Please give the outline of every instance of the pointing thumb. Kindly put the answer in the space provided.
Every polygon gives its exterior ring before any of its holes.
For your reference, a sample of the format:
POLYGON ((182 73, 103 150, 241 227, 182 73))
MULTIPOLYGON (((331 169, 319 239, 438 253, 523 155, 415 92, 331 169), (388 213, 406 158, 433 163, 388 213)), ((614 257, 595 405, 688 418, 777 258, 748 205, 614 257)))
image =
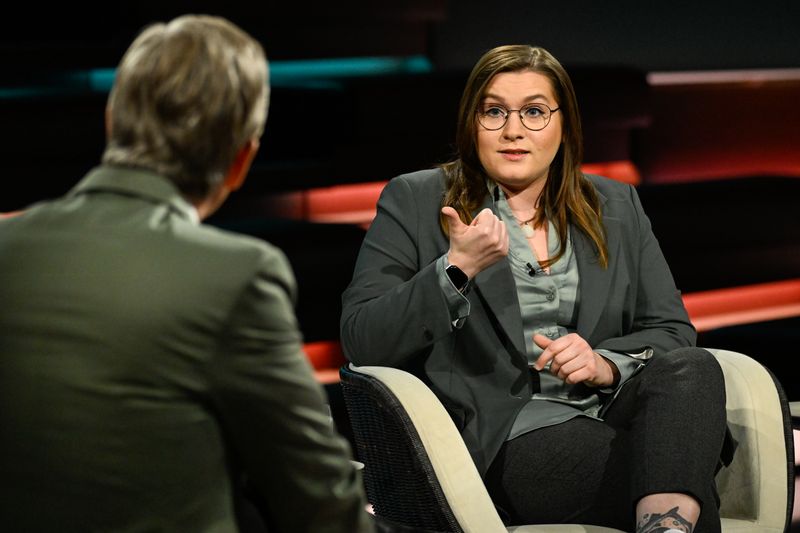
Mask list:
POLYGON ((447 219, 449 226, 453 229, 458 228, 465 225, 461 220, 457 212, 453 207, 449 206, 445 206, 441 208, 441 212, 447 219))

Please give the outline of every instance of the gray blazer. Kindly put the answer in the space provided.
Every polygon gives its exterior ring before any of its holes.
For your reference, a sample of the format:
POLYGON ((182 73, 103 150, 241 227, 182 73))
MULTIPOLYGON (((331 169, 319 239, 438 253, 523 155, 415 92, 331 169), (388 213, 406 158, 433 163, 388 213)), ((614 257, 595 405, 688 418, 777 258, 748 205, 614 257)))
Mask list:
POLYGON ((98 167, 63 198, 33 206, 21 215, 0 221, 0 491, 0 529, 7 531, 129 531, 238 532, 235 510, 243 478, 255 490, 269 517, 270 532, 372 532, 360 479, 352 467, 348 443, 334 432, 324 408, 324 395, 305 358, 293 309, 295 280, 283 253, 262 241, 197 224, 193 210, 168 180, 144 171, 98 167))
MULTIPOLYGON (((439 227, 439 214, 445 187, 444 173, 437 168, 400 176, 391 180, 380 196, 376 217, 368 231, 359 254, 352 282, 343 295, 341 337, 346 358, 358 365, 384 365, 407 369, 428 383, 452 416, 480 472, 484 474, 503 442, 518 411, 529 399, 533 388, 528 374, 521 315, 509 261, 502 260, 477 275, 468 297, 472 309, 461 329, 453 328, 434 262, 449 250, 449 240, 439 227)), ((591 242, 576 228, 571 228, 580 277, 577 332, 595 348, 633 354, 651 349, 656 358, 675 348, 692 345, 697 339, 673 279, 633 187, 600 176, 588 176, 599 193, 608 243, 609 265, 606 270, 598 264, 591 242)), ((483 207, 492 207, 488 196, 483 207)))

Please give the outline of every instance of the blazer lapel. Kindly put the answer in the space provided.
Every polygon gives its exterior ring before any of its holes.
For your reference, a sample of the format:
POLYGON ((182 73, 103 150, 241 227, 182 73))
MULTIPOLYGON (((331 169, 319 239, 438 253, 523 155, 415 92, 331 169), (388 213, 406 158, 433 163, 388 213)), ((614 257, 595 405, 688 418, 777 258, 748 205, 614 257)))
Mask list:
POLYGON ((478 274, 475 278, 475 288, 508 337, 512 342, 518 353, 524 356, 526 350, 520 309, 516 291, 516 286, 513 279, 508 260, 501 260, 478 274))
POLYGON ((604 217, 604 223, 606 231, 609 262, 608 268, 603 268, 599 263, 593 244, 583 232, 573 227, 571 233, 574 244, 580 279, 580 304, 577 325, 578 333, 589 342, 600 317, 605 308, 619 252, 621 235, 620 220, 615 218, 604 217))
MULTIPOLYGON (((499 261, 481 272, 474 277, 475 290, 484 302, 514 346, 520 355, 524 358, 526 351, 525 342, 519 303, 516 291, 516 287, 508 260, 499 261)), ((489 208, 494 211, 491 199, 488 194, 483 205, 472 215, 474 216, 484 208, 489 208)))

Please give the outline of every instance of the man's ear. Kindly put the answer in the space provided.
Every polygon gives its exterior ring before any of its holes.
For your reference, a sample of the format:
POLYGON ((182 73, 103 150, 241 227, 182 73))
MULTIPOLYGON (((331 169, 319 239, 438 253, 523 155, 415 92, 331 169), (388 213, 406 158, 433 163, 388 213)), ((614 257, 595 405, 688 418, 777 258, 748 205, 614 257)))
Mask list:
POLYGON ((233 162, 229 168, 228 172, 224 180, 225 187, 230 191, 234 191, 238 189, 242 186, 249 171, 253 160, 259 148, 260 144, 258 138, 252 138, 237 152, 233 162))
POLYGON ((110 138, 112 130, 112 123, 111 110, 110 103, 108 103, 105 108, 104 117, 104 122, 106 137, 110 138))
POLYGON ((222 182, 212 189, 206 197, 195 202, 193 202, 198 212, 199 217, 202 220, 209 216, 217 210, 227 198, 230 192, 234 191, 240 188, 244 182, 254 157, 259 147, 259 142, 257 138, 249 140, 236 154, 233 162, 229 168, 222 182))

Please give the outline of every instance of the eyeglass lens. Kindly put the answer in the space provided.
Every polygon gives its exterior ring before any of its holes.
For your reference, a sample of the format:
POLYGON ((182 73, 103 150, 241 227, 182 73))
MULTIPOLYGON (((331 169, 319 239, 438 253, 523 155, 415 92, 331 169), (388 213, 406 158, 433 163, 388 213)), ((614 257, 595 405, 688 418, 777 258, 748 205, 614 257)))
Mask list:
POLYGON ((545 105, 533 104, 517 110, 509 110, 497 105, 488 105, 483 107, 478 114, 479 122, 487 129, 492 130, 496 130, 504 127, 511 113, 518 113, 523 125, 530 130, 537 131, 542 129, 547 126, 551 115, 551 110, 545 105))

